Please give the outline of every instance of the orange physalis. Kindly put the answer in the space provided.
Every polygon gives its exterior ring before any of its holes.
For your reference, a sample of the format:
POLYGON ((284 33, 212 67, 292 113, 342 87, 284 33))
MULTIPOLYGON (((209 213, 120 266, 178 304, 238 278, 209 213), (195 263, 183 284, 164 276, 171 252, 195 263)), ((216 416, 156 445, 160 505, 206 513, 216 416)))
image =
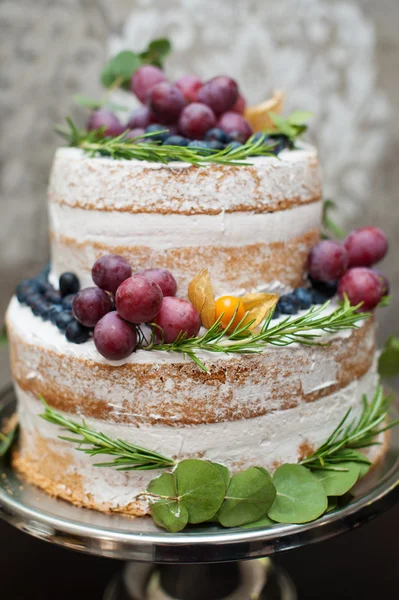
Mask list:
POLYGON ((240 298, 233 296, 222 296, 216 300, 216 319, 221 318, 221 324, 224 330, 229 327, 228 331, 233 331, 244 317, 246 311, 243 303, 240 298), (230 328, 229 325, 232 320, 230 328), (234 320, 232 322, 233 316, 234 320))

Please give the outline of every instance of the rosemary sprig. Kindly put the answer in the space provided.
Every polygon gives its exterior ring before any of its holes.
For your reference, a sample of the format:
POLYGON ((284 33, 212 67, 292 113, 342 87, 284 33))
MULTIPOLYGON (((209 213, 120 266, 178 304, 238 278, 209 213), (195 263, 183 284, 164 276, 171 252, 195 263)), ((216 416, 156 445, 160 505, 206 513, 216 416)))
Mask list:
POLYGON ((98 433, 87 427, 84 421, 80 424, 74 421, 68 419, 52 409, 40 395, 46 411, 40 415, 45 420, 61 427, 67 432, 73 433, 76 437, 72 437, 61 435, 57 437, 62 440, 76 444, 76 449, 85 453, 92 457, 99 455, 108 455, 115 458, 109 462, 95 463, 94 466, 103 467, 113 467, 119 470, 150 470, 174 467, 175 463, 172 459, 152 451, 119 439, 112 439, 102 433, 98 433))
POLYGON ((319 344, 318 340, 323 333, 334 333, 344 329, 357 328, 359 322, 370 317, 370 313, 357 313, 359 306, 351 306, 346 297, 341 305, 331 313, 324 314, 330 303, 329 301, 319 307, 314 306, 304 314, 296 318, 288 317, 272 327, 272 312, 270 312, 259 332, 255 333, 248 330, 252 323, 245 323, 247 314, 229 335, 221 328, 221 317, 202 336, 189 338, 180 335, 175 342, 169 344, 161 343, 154 343, 154 334, 150 345, 142 347, 144 351, 159 350, 169 352, 178 352, 186 355, 205 371, 209 371, 204 362, 196 355, 199 350, 217 353, 226 353, 249 354, 262 352, 268 344, 282 347, 295 343, 311 345, 319 344))
POLYGON ((65 138, 70 146, 80 148, 90 156, 108 156, 115 159, 136 160, 142 160, 166 164, 172 161, 179 161, 202 167, 210 163, 235 166, 248 164, 248 159, 255 156, 272 156, 274 143, 268 145, 264 143, 267 136, 260 136, 258 140, 251 136, 246 143, 237 148, 232 148, 230 145, 221 150, 217 150, 166 145, 162 145, 153 141, 146 141, 146 138, 151 138, 151 134, 143 134, 136 138, 126 138, 127 131, 116 137, 104 137, 102 129, 89 132, 78 129, 71 119, 67 118, 67 127, 56 127, 56 131, 65 138))
POLYGON ((341 421, 327 440, 310 456, 299 463, 311 469, 344 470, 335 464, 349 461, 370 464, 370 461, 356 450, 380 444, 376 439, 379 434, 397 425, 399 420, 387 423, 388 412, 392 397, 384 396, 383 387, 379 385, 370 403, 363 395, 363 409, 359 419, 350 421, 351 408, 349 409, 341 421))

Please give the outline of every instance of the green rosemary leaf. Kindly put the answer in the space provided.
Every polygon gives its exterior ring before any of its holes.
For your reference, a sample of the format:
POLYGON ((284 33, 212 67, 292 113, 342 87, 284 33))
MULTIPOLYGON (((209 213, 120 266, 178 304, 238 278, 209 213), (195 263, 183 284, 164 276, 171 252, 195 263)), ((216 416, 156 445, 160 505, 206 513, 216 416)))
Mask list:
POLYGON ((114 460, 110 462, 103 462, 93 465, 98 467, 111 466, 121 470, 144 470, 159 469, 171 467, 175 464, 172 459, 155 452, 119 439, 114 440, 103 434, 89 429, 84 422, 81 424, 66 418, 51 408, 40 395, 39 397, 44 404, 45 412, 39 416, 49 422, 59 426, 64 430, 68 431, 78 437, 58 436, 63 440, 76 444, 76 449, 93 457, 102 454, 115 456, 114 460))

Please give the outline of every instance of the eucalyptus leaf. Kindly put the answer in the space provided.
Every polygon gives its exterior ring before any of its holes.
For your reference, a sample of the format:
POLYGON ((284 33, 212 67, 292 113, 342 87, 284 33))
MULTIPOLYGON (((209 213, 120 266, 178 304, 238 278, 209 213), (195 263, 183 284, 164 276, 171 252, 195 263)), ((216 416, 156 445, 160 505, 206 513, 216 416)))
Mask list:
POLYGON ((323 485, 306 467, 296 464, 285 464, 277 468, 273 476, 273 481, 277 492, 275 500, 271 508, 268 512, 268 516, 277 522, 298 524, 313 521, 324 513, 328 506, 327 495, 323 485))
POLYGON ((366 475, 370 469, 371 464, 368 458, 361 452, 356 450, 350 449, 350 454, 348 451, 347 456, 351 462, 355 461, 359 468, 359 474, 358 479, 360 479, 366 475))
POLYGON ((225 485, 223 477, 219 469, 209 462, 196 459, 187 459, 179 462, 174 472, 177 482, 177 489, 179 498, 182 504, 187 508, 188 514, 188 519, 190 523, 200 523, 211 519, 217 512, 223 503, 225 492, 225 485))
POLYGON ((149 493, 174 499, 177 499, 178 494, 177 491, 177 484, 175 475, 172 473, 162 473, 161 475, 151 480, 146 489, 149 493))
POLYGON ((269 477, 270 480, 272 480, 272 477, 267 469, 261 466, 256 466, 255 468, 259 470, 262 473, 269 477))
POLYGON ((276 126, 280 133, 282 133, 290 138, 294 138, 297 132, 296 127, 290 124, 285 118, 280 115, 276 114, 272 112, 269 112, 269 115, 274 125, 276 126))
POLYGON ((328 498, 328 506, 326 512, 327 513, 329 513, 336 509, 338 506, 338 498, 332 496, 328 498))
POLYGON ((246 470, 233 475, 229 486, 226 493, 226 497, 219 512, 219 522, 225 527, 232 527, 242 525, 256 521, 266 514, 273 504, 276 495, 276 491, 269 475, 264 473, 259 469, 255 467, 251 467, 246 470))
POLYGON ((351 462, 334 463, 334 468, 345 469, 344 471, 329 470, 327 469, 314 470, 313 474, 323 485, 328 496, 341 496, 351 489, 355 484, 359 477, 360 468, 359 463, 351 462))
POLYGON ((107 62, 101 74, 101 81, 105 87, 111 87, 117 79, 120 79, 122 87, 129 88, 131 78, 133 74, 142 64, 141 58, 136 53, 126 50, 119 53, 107 62))
POLYGON ((302 111, 298 110, 291 113, 287 118, 288 123, 291 125, 297 125, 299 126, 306 125, 309 120, 313 115, 313 113, 309 111, 302 111))
POLYGON ((151 511, 152 517, 156 525, 164 528, 168 531, 174 533, 184 529, 188 522, 188 511, 182 502, 175 500, 160 499, 155 501, 151 502, 151 511))
POLYGON ((209 462, 218 469, 223 479, 225 486, 225 491, 226 491, 229 485, 231 478, 230 472, 229 472, 228 468, 223 465, 219 464, 221 463, 209 462))
POLYGON ((276 525, 276 522, 272 520, 266 515, 265 516, 258 520, 241 526, 243 528, 247 529, 258 528, 262 528, 269 527, 273 525, 276 525))
POLYGON ((380 355, 378 366, 378 370, 381 377, 393 377, 399 375, 399 338, 392 334, 387 340, 384 346, 380 355))

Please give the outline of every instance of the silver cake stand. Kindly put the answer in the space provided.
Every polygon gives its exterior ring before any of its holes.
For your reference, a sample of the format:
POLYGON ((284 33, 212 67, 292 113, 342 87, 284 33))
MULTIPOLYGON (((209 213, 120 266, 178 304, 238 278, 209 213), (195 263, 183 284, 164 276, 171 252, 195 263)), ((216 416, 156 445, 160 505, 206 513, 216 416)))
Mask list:
MULTIPOLYGON (((171 598, 180 600, 215 599, 243 600, 254 599, 295 599, 295 591, 288 577, 275 569, 268 557, 277 553, 330 538, 367 522, 399 501, 399 426, 391 432, 390 448, 385 458, 354 490, 352 500, 346 505, 309 524, 299 525, 276 525, 271 527, 252 529, 245 528, 225 529, 214 526, 196 527, 177 534, 171 534, 156 527, 149 518, 132 519, 115 514, 109 515, 73 506, 64 501, 55 499, 22 481, 13 470, 7 459, 0 461, 0 517, 22 531, 49 542, 86 553, 129 561, 122 576, 111 583, 104 596, 104 600, 165 600, 171 598), (247 559, 258 559, 247 563, 241 562, 247 559)), ((0 419, 10 416, 15 410, 15 396, 9 386, 0 395, 0 419)), ((398 406, 393 406, 393 419, 398 415, 398 406)))

